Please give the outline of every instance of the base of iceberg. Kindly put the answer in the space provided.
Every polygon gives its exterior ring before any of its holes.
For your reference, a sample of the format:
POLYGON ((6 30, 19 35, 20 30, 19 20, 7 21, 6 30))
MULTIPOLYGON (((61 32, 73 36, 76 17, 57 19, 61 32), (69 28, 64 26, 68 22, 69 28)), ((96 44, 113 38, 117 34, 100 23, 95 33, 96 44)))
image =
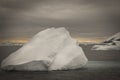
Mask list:
POLYGON ((43 71, 58 70, 62 70, 75 69, 83 67, 87 62, 88 61, 81 47, 78 45, 76 40, 72 38, 71 37, 69 33, 66 29, 62 27, 63 28, 49 28, 40 32, 33 37, 29 42, 19 49, 13 53, 11 54, 6 58, 2 61, 1 68, 4 70, 12 70, 25 71, 23 70, 32 71, 43 71))

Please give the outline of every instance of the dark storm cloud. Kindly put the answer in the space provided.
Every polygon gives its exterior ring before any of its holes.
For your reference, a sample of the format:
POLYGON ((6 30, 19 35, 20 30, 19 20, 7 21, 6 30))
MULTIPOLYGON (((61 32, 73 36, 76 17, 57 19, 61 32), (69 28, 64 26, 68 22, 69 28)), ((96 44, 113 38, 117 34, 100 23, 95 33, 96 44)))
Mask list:
POLYGON ((79 37, 102 37, 109 36, 115 33, 120 31, 120 8, 120 0, 0 0, 0 36, 1 38, 14 37, 30 37, 34 35, 36 33, 46 28, 51 27, 65 27, 71 32, 72 36, 79 37))

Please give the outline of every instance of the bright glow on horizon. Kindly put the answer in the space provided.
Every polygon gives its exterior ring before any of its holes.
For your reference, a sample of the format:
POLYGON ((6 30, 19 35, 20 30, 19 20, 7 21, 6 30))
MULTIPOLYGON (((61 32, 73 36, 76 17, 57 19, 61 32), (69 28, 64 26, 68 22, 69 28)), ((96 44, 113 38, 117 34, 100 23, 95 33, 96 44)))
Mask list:
POLYGON ((16 39, 4 39, 0 40, 0 43, 22 43, 22 44, 26 43, 31 39, 27 38, 20 38, 22 39, 18 38, 14 38, 16 39))
POLYGON ((107 38, 74 38, 78 40, 78 42, 83 43, 100 43, 106 39, 107 38))
MULTIPOLYGON (((4 39, 0 40, 0 43, 22 43, 22 44, 26 43, 31 39, 29 38, 15 38, 13 39, 4 39)), ((74 38, 77 39, 78 42, 83 43, 99 43, 105 40, 105 38, 74 38)))

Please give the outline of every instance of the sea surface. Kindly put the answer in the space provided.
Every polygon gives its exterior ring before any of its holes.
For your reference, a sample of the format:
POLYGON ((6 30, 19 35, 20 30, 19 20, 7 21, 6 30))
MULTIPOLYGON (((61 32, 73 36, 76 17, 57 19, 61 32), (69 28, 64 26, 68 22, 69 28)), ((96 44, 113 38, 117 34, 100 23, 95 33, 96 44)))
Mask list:
MULTIPOLYGON (((95 51, 91 50, 91 47, 94 45, 80 45, 83 49, 89 61, 88 62, 83 68, 78 69, 74 70, 58 71, 36 71, 32 72, 28 71, 8 71, 10 72, 6 71, 2 71, 0 68, 0 80, 120 80, 120 51, 95 51)), ((6 57, 10 54, 15 51, 21 47, 23 46, 0 46, 0 62, 6 57)))

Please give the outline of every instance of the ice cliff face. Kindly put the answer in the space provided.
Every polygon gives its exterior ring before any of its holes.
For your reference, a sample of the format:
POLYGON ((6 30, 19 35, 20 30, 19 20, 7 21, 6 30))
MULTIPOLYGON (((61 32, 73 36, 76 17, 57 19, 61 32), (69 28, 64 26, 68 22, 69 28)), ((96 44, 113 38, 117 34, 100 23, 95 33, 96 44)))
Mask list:
POLYGON ((100 45, 94 45, 92 49, 95 50, 120 50, 120 32, 110 37, 106 40, 100 45))
POLYGON ((81 47, 80 48, 76 41, 77 40, 72 39, 69 33, 66 29, 62 27, 63 28, 49 28, 40 32, 33 37, 30 41, 21 48, 15 52, 11 54, 5 59, 3 61, 1 65, 1 68, 5 70, 28 70, 32 71, 39 70, 60 70, 73 69, 80 68, 86 64, 88 60, 87 59, 81 47))

